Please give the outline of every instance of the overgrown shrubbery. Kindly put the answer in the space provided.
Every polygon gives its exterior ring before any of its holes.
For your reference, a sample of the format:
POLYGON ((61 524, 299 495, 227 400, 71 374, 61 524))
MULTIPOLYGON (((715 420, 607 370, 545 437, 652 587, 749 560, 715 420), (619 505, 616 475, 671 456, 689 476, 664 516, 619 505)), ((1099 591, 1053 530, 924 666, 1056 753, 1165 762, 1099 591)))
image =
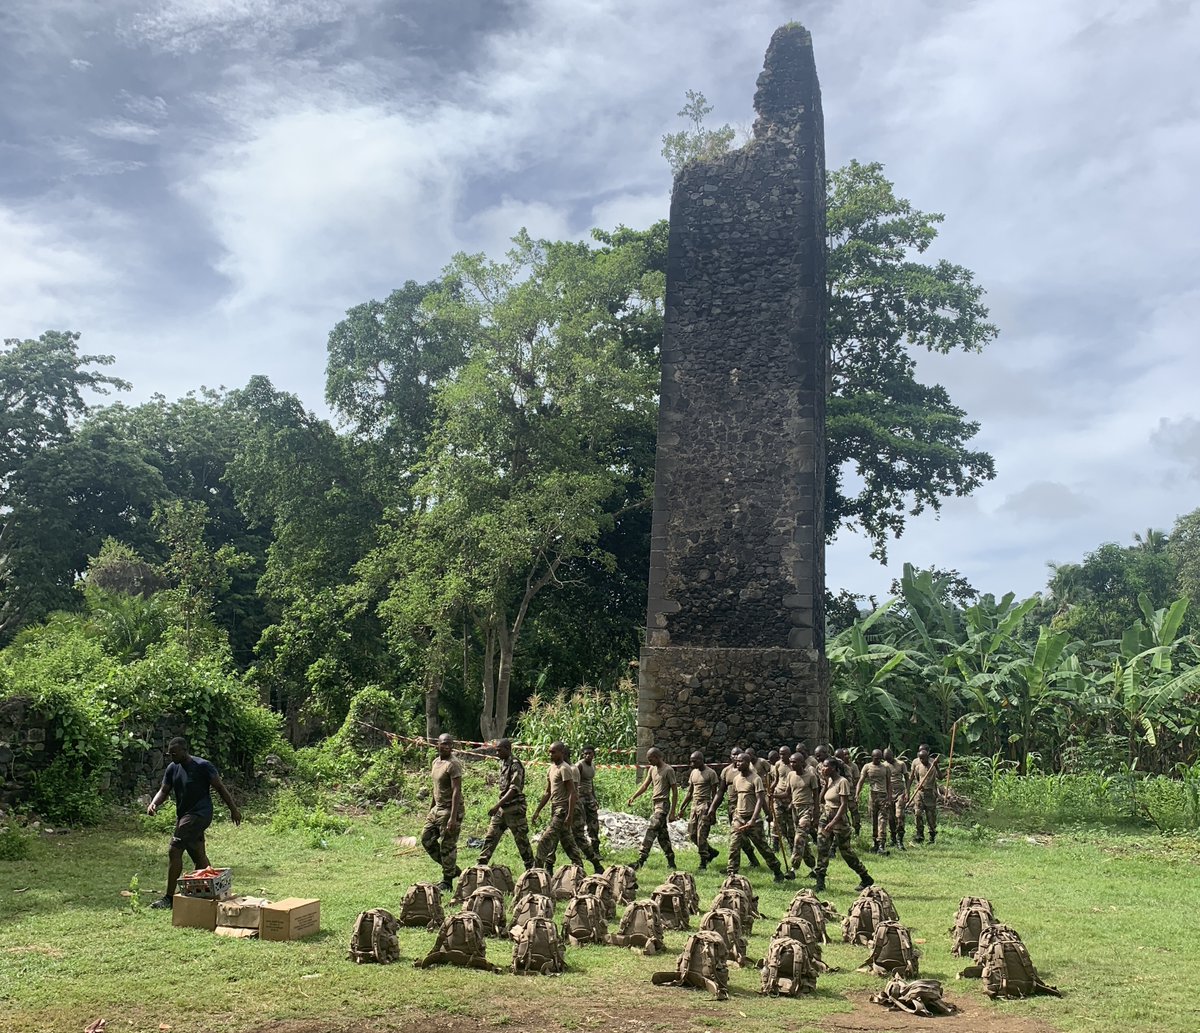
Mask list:
POLYGON ((596 745, 599 760, 630 761, 636 741, 636 688, 631 682, 623 681, 616 691, 610 693, 586 687, 578 689, 571 695, 545 699, 535 695, 518 721, 514 739, 523 744, 546 747, 557 739, 565 742, 577 749, 588 743, 596 745))

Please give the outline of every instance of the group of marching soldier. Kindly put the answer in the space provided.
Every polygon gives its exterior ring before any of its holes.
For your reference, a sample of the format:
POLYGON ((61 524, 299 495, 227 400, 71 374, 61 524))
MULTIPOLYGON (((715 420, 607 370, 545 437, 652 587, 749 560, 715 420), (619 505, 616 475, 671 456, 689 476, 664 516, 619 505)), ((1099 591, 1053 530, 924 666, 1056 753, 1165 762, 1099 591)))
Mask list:
MULTIPOLYGON (((752 749, 732 748, 728 765, 717 772, 698 751, 691 754, 684 798, 679 802, 680 780, 657 746, 646 753, 646 776, 627 803, 631 804, 650 789, 653 809, 635 869, 644 865, 656 841, 671 868, 677 867, 668 823, 687 812, 689 840, 696 845, 703 870, 720 854, 708 841, 722 802, 726 805, 731 830, 726 872, 738 873, 743 852, 752 868, 764 861, 778 883, 793 878, 803 862, 821 892, 831 858, 836 851, 860 878, 859 890, 874 883, 855 849, 855 836, 861 832, 860 797, 867 787, 873 853, 885 854, 889 845, 904 851, 908 810, 914 814, 917 843, 936 841, 938 769, 927 745, 921 745, 912 764, 878 748, 860 769, 847 750, 817 746, 810 756, 805 746, 780 746, 762 758, 752 749)), ((477 863, 487 864, 507 829, 525 865, 551 869, 559 845, 573 864, 589 861, 600 874, 599 810, 595 790, 595 746, 584 746, 579 762, 572 764, 568 747, 559 741, 550 745, 546 787, 532 817, 535 822, 549 803, 551 816, 534 852, 530 842, 525 768, 507 738, 494 746, 500 762, 499 792, 477 863)), ((464 809, 461 786, 462 763, 455 755, 453 737, 441 735, 432 769, 433 803, 421 835, 422 846, 441 867, 445 889, 458 877, 457 842, 464 809)))

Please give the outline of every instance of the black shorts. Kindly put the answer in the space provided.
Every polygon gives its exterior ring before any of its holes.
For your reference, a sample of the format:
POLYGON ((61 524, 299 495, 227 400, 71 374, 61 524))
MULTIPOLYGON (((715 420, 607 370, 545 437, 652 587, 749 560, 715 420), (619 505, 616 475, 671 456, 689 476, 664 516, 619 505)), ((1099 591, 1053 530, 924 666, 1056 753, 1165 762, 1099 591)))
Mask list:
POLYGON ((202 816, 194 814, 185 814, 177 819, 174 833, 170 842, 171 847, 185 849, 203 844, 205 831, 211 823, 212 815, 202 816))

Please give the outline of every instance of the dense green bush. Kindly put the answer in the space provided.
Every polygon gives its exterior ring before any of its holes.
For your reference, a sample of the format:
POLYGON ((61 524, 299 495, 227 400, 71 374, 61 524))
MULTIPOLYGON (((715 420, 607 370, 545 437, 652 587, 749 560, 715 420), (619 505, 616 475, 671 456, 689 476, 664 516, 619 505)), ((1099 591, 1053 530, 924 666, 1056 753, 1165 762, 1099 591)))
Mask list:
POLYGON ((564 695, 547 700, 535 695, 518 721, 515 738, 520 743, 544 748, 559 739, 571 746, 577 752, 584 745, 590 743, 596 746, 600 760, 630 761, 636 741, 636 720, 637 700, 636 689, 631 682, 625 681, 612 693, 586 687, 580 688, 569 696, 564 695))

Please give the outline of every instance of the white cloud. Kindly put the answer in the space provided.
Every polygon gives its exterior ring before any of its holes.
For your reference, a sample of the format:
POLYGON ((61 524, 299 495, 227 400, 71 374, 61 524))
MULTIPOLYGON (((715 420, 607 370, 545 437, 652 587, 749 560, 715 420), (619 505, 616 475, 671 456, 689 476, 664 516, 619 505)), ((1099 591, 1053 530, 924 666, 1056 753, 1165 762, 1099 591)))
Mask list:
POLYGON ((107 119, 94 122, 89 126, 89 132, 96 136, 107 139, 138 144, 154 143, 159 134, 159 128, 128 119, 107 119))
POLYGON ((150 44, 169 52, 194 53, 213 45, 240 50, 254 50, 271 41, 285 40, 296 31, 333 23, 347 10, 349 4, 336 0, 170 0, 162 0, 131 18, 126 31, 131 39, 150 44))

